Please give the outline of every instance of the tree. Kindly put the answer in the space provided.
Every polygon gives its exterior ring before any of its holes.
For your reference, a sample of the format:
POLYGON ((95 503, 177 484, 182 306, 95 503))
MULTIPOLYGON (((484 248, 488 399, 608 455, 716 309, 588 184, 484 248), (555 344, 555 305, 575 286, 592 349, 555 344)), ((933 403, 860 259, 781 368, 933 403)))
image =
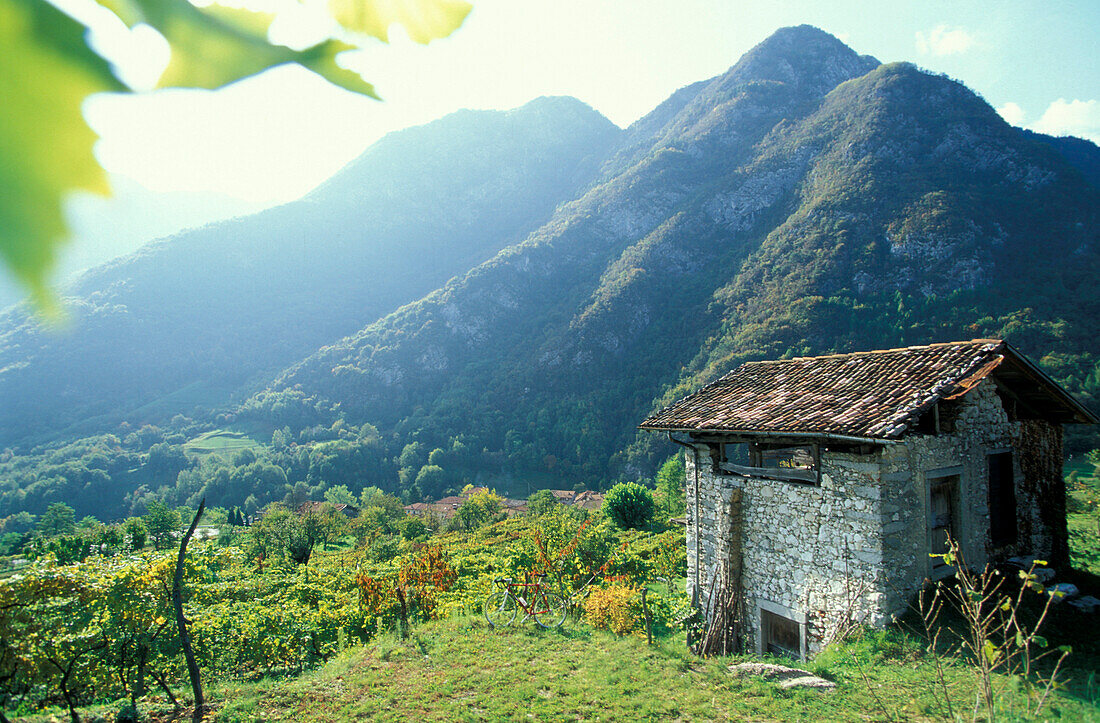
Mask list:
POLYGON ((359 506, 363 509, 379 504, 379 500, 386 495, 379 487, 373 485, 363 488, 360 494, 359 506))
POLYGON ((74 509, 62 502, 57 502, 50 505, 46 512, 37 523, 37 530, 40 535, 47 537, 72 533, 76 529, 75 514, 74 509))
POLYGON ((261 559, 274 555, 298 564, 307 564, 316 545, 328 543, 337 539, 347 530, 347 521, 343 514, 336 511, 329 505, 323 505, 320 511, 309 511, 300 515, 287 509, 284 505, 276 503, 268 507, 262 519, 251 527, 246 547, 254 559, 261 559))
POLYGON ((0 520, 0 531, 6 534, 9 533, 25 534, 31 531, 34 527, 35 520, 33 515, 25 511, 21 511, 0 520))
POLYGON ((435 497, 443 490, 446 485, 447 479, 445 471, 440 467, 436 465, 425 465, 420 470, 416 477, 414 484, 427 494, 435 497))
POLYGON ((541 490, 528 497, 528 506, 529 514, 536 516, 541 516, 553 512, 560 503, 550 490, 541 490))
POLYGON ((187 546, 196 528, 205 508, 205 498, 203 498, 180 544, 173 578, 172 599, 177 628, 193 692, 194 711, 192 719, 200 722, 206 709, 199 668, 194 654, 183 608, 182 592, 184 564, 187 546))
POLYGON ((173 534, 178 531, 181 525, 181 520, 178 511, 170 509, 161 501, 154 499, 147 506, 147 512, 142 519, 148 533, 157 549, 161 549, 166 543, 170 542, 173 534))
POLYGON ((329 488, 325 491, 324 496, 326 501, 334 505, 341 504, 345 504, 353 507, 358 506, 359 501, 346 485, 341 484, 329 488))
POLYGON ((623 529, 641 529, 648 525, 654 514, 654 503, 652 494, 648 488, 633 482, 624 482, 616 485, 606 494, 603 505, 604 510, 616 525, 623 529))
MULTIPOLYGON (((0 99, 0 187, 19 190, 11 203, 0 203, 0 256, 15 276, 26 285, 42 311, 57 313, 56 301, 46 287, 46 277, 65 231, 61 204, 63 195, 77 188, 105 194, 108 189, 106 178, 91 152, 97 137, 82 120, 81 107, 85 97, 95 92, 128 90, 115 76, 109 64, 87 46, 85 27, 43 0, 0 0, 0 99)), ((169 42, 172 58, 157 87, 197 87, 215 89, 283 63, 298 63, 345 89, 376 98, 372 85, 335 63, 338 53, 357 47, 331 36, 301 51, 270 42, 268 32, 275 15, 216 4, 197 6, 186 0, 138 0, 126 3, 104 0, 99 12, 113 12, 130 28, 143 23, 156 29, 169 42)), ((402 24, 411 38, 420 43, 447 36, 461 25, 472 6, 462 0, 416 0, 394 3, 387 0, 330 0, 327 6, 336 24, 334 35, 371 37, 386 41, 391 24, 402 24)))
POLYGON ((685 488, 686 475, 683 460, 677 455, 668 459, 660 468, 656 477, 656 493, 655 497, 659 504, 662 515, 668 518, 676 517, 684 514, 686 509, 685 488))
POLYGON ((143 520, 137 517, 131 517, 126 520, 124 524, 125 535, 129 538, 132 550, 140 550, 145 546, 148 536, 148 531, 143 520))
POLYGON ((397 460, 398 466, 402 468, 418 467, 424 464, 424 455, 423 446, 418 442, 412 442, 405 445, 397 460))
POLYGON ((409 515, 404 518, 399 524, 400 533, 403 539, 408 540, 413 540, 423 536, 429 533, 430 529, 427 524, 421 517, 409 515))
POLYGON ((502 499, 494 492, 483 490, 470 496, 457 510, 455 519, 462 529, 469 530, 475 529, 493 520, 499 513, 502 507, 502 499))

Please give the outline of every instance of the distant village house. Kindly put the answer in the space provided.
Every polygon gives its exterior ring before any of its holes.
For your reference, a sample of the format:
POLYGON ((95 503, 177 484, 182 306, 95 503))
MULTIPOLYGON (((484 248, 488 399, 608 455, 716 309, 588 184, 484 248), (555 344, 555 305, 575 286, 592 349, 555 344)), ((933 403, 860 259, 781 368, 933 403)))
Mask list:
POLYGON ((748 363, 643 421, 640 428, 664 432, 686 450, 688 591, 697 607, 713 617, 721 600, 731 600, 734 638, 742 650, 805 656, 819 651, 848 619, 882 626, 903 612, 924 579, 952 574, 942 557, 950 534, 971 566, 1031 554, 1065 565, 1068 555, 1061 425, 1096 422, 1097 418, 1003 340, 980 340, 808 358, 748 363))
MULTIPOLYGON (((491 491, 486 487, 473 487, 465 489, 459 496, 449 496, 434 502, 419 502, 403 506, 406 513, 415 516, 431 515, 446 520, 453 518, 461 504, 474 494, 491 491)), ((604 496, 599 493, 588 491, 560 490, 549 490, 559 503, 591 511, 599 509, 603 502, 604 496)), ((509 517, 525 514, 529 511, 527 500, 507 498, 501 498, 502 511, 509 517)))
POLYGON ((343 503, 339 503, 335 504, 327 502, 317 501, 306 501, 299 506, 296 511, 299 516, 310 514, 321 514, 327 506, 349 518, 354 518, 358 516, 359 512, 359 508, 355 506, 343 503))

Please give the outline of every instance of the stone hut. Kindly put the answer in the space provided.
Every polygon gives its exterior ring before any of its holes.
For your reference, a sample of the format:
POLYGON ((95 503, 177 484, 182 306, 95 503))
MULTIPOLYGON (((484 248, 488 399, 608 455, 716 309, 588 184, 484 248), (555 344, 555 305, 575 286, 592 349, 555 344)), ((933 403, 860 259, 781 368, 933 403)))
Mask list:
POLYGON ((1097 422, 1096 418, 1022 355, 1002 340, 983 339, 898 349, 748 363, 643 421, 640 428, 663 431, 686 452, 688 591, 697 607, 713 621, 721 612, 735 649, 806 656, 815 653, 853 622, 882 626, 904 611, 924 579, 950 575, 953 570, 933 555, 946 551, 948 536, 958 541, 968 566, 1020 555, 1039 555, 1056 565, 1068 562, 1061 425, 1097 422))

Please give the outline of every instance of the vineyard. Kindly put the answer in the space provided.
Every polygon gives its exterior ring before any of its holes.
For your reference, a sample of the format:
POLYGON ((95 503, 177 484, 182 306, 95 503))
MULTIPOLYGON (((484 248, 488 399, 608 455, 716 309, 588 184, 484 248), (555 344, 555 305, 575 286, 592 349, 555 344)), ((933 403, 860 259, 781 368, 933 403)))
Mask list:
MULTIPOLYGON (((499 575, 522 579, 533 571, 545 572, 550 583, 570 596, 579 612, 594 590, 618 590, 618 609, 611 614, 601 603, 598 622, 612 614, 619 633, 642 626, 634 589, 684 575, 683 530, 653 531, 619 530, 600 514, 579 514, 562 507, 547 514, 500 521, 469 532, 444 532, 407 539, 398 535, 345 536, 316 551, 302 564, 262 537, 266 527, 192 543, 187 555, 184 600, 197 660, 207 685, 297 674, 323 664, 346 649, 369 642, 383 632, 406 636, 411 628, 431 620, 476 614, 499 575)), ((65 709, 75 722, 82 706, 113 701, 139 708, 147 695, 184 707, 188 680, 169 598, 176 552, 149 550, 113 555, 94 554, 77 563, 60 564, 49 554, 0 581, 0 706, 10 714, 29 715, 53 707, 65 709)), ((658 633, 676 629, 688 606, 678 588, 661 582, 649 598, 648 608, 658 633)))
MULTIPOLYGON (((809 669, 837 683, 836 692, 786 691, 769 682, 732 676, 726 667, 735 659, 697 657, 683 643, 693 619, 682 589, 685 566, 684 531, 651 522, 643 529, 626 529, 604 510, 589 512, 554 503, 524 516, 483 520, 466 530, 457 515, 450 525, 405 515, 396 499, 373 492, 359 516, 349 520, 328 506, 318 514, 297 514, 277 505, 249 528, 218 522, 213 536, 190 542, 184 570, 184 610, 213 720, 340 720, 358 717, 425 720, 538 718, 725 719, 731 717, 786 719, 954 720, 954 711, 973 707, 976 685, 973 664, 957 647, 958 619, 946 618, 941 640, 950 643, 937 654, 912 619, 884 631, 859 630, 812 661, 809 669), (527 580, 536 571, 570 599, 570 615, 562 629, 542 631, 532 623, 493 629, 482 615, 482 604, 500 577, 527 580)), ((169 529, 180 517, 160 523, 167 510, 155 509, 125 525, 77 527, 24 547, 29 563, 0 577, 0 721, 173 720, 190 717, 191 689, 170 600, 176 554, 169 529)), ((1096 670, 1100 656, 1100 636, 1081 629, 1079 614, 1062 605, 1051 609, 1044 633, 1054 645, 1073 644, 1044 714, 1080 721, 1100 717, 1096 670)), ((1084 589, 1096 589, 1093 540, 1072 523, 1093 521, 1091 475, 1071 479, 1072 547, 1085 563, 1070 578, 1084 589)), ((1029 699, 1020 682, 997 673, 1006 711, 1027 709, 1029 699)))

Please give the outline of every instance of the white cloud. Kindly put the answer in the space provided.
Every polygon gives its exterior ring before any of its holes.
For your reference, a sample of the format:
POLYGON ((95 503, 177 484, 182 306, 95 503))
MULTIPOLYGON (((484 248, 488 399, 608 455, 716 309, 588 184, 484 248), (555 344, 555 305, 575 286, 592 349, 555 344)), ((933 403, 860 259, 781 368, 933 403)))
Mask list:
POLYGON ((926 34, 920 30, 916 34, 916 47, 919 53, 940 56, 962 53, 970 49, 975 43, 974 37, 967 31, 960 27, 951 28, 942 24, 937 26, 926 34))
POLYGON ((1016 103, 1010 102, 996 109, 999 115, 1009 124, 1015 126, 1020 126, 1024 123, 1025 114, 1024 110, 1016 103))
POLYGON ((1032 130, 1056 136, 1070 135, 1088 139, 1100 145, 1100 102, 1094 99, 1086 101, 1078 100, 1067 101, 1062 97, 1051 104, 1039 119, 1030 126, 1032 130))

